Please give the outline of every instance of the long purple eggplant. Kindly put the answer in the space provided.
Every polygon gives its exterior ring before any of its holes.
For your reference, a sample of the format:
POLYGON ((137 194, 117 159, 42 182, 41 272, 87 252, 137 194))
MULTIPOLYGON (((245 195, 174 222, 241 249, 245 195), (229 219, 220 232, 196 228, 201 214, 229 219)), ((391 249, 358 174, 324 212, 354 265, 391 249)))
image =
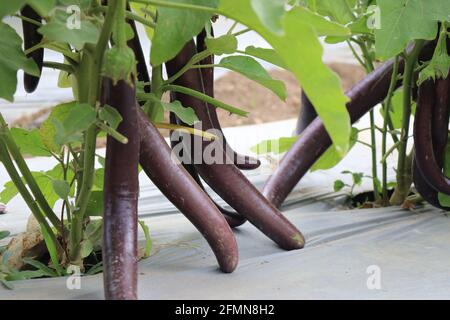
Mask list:
MULTIPOLYGON (((244 216, 253 224, 282 248, 288 250, 299 249, 304 246, 304 238, 300 231, 293 225, 253 186, 233 163, 232 159, 226 154, 220 141, 206 141, 200 140, 201 150, 193 150, 202 154, 205 148, 212 148, 217 151, 224 162, 223 164, 214 162, 208 165, 204 160, 201 164, 194 163, 197 171, 206 183, 233 208, 240 214, 244 216)), ((174 59, 166 63, 166 68, 169 76, 176 74, 191 58, 196 52, 194 42, 190 41, 174 59)), ((176 84, 198 91, 204 92, 201 75, 198 69, 191 69, 176 80, 176 84)), ((197 114, 204 114, 208 108, 207 104, 200 100, 184 94, 176 94, 176 99, 180 101, 183 105, 192 107, 197 114)), ((203 130, 212 129, 211 123, 203 123, 203 130)))
POLYGON ((434 152, 433 144, 436 143, 436 148, 442 149, 442 147, 446 141, 447 132, 443 137, 442 134, 444 128, 436 128, 434 136, 433 133, 433 113, 438 117, 443 117, 447 116, 447 126, 448 124, 448 113, 442 109, 448 110, 450 106, 449 92, 450 84, 449 79, 440 79, 435 82, 429 80, 420 85, 414 125, 414 137, 416 152, 415 160, 418 168, 429 185, 431 187, 437 191, 450 195, 450 180, 442 173, 442 165, 437 156, 442 156, 434 152))
MULTIPOLYGON (((262 163, 259 160, 251 157, 239 154, 230 147, 222 130, 218 117, 216 107, 210 104, 208 109, 197 113, 199 119, 204 122, 210 122, 211 126, 219 132, 221 133, 224 147, 224 150, 228 150, 228 151, 233 159, 236 166, 242 170, 253 170, 259 167, 262 163)), ((214 67, 209 68, 201 68, 202 80, 205 94, 214 98, 214 67)), ((204 29, 197 37, 197 53, 206 50, 206 32, 204 29)), ((209 65, 214 64, 214 55, 210 55, 199 63, 201 65, 209 65)), ((213 31, 211 28, 211 32, 213 35, 213 31)))
POLYGON ((182 166, 173 161, 170 148, 157 129, 149 122, 147 117, 143 111, 139 109, 138 118, 141 137, 140 164, 147 175, 169 200, 189 219, 205 238, 211 247, 218 261, 220 267, 223 272, 229 273, 234 271, 238 262, 238 253, 237 244, 233 232, 225 219, 211 200, 182 166))
MULTIPOLYGON (((128 45, 134 52, 137 63, 136 67, 137 73, 137 79, 141 82, 147 83, 144 87, 144 91, 149 94, 150 90, 150 78, 146 62, 144 53, 140 42, 138 32, 134 20, 128 18, 127 22, 131 27, 134 33, 134 37, 128 41, 128 45)), ((127 1, 127 11, 132 11, 129 4, 127 1)))
MULTIPOLYGON (((332 142, 321 120, 317 117, 303 132, 298 140, 283 158, 274 173, 268 180, 263 190, 263 193, 269 201, 279 208, 285 199, 295 186, 326 150, 331 146, 332 142)), ((347 107, 352 123, 354 123, 375 106, 384 100, 388 92, 393 68, 393 62, 389 61, 384 64, 366 77, 350 90, 346 93, 350 100, 347 107)), ((400 73, 403 70, 404 64, 400 63, 400 73)))
POLYGON ((296 135, 300 135, 318 115, 311 102, 304 91, 302 89, 301 98, 301 107, 299 112, 299 116, 297 121, 296 130, 296 135))
MULTIPOLYGON (((248 220, 234 211, 228 210, 217 203, 210 197, 211 199, 219 210, 224 216, 231 228, 235 228, 241 226, 248 220)), ((209 195, 206 190, 192 162, 192 157, 190 154, 189 158, 189 162, 182 161, 182 165, 204 192, 209 195)), ((182 139, 184 139, 182 136, 175 132, 171 132, 171 145, 172 149, 176 149, 178 145, 182 144, 182 139)), ((174 113, 170 113, 170 123, 178 125, 183 124, 176 116, 174 113)), ((180 154, 181 158, 185 155, 180 154)), ((190 135, 187 139, 191 139, 190 135)), ((184 150, 181 151, 184 153, 184 150)))
MULTIPOLYGON (((444 155, 448 140, 449 110, 449 106, 445 107, 445 101, 449 99, 449 93, 436 96, 438 101, 434 106, 432 114, 432 143, 436 162, 441 169, 444 164, 444 155)), ((419 169, 415 160, 414 162, 413 173, 414 184, 416 189, 425 201, 438 208, 449 210, 450 208, 441 205, 438 198, 438 192, 430 186, 419 169)), ((436 85, 436 94, 442 93, 439 87, 443 85, 440 81, 437 87, 436 85)))
MULTIPOLYGON (((279 166, 266 183, 263 192, 267 199, 277 207, 280 207, 283 202, 295 186, 326 150, 330 147, 332 142, 321 120, 318 116, 303 132, 302 135, 290 150, 286 154, 283 158, 279 166)), ((393 70, 394 61, 388 61, 366 77, 346 93, 350 100, 347 107, 352 124, 357 121, 375 106, 384 100, 387 95, 393 70)), ((421 53, 419 60, 424 61, 429 60, 432 56, 436 45, 436 41, 431 41, 426 44, 421 53)), ((399 73, 403 73, 404 63, 402 59, 399 64, 399 73)), ((397 87, 401 86, 401 81, 398 81, 397 87)), ((410 46, 408 50, 413 49, 410 46)))
MULTIPOLYGON (((31 48, 40 43, 43 37, 38 31, 39 26, 24 20, 22 20, 23 31, 24 39, 24 49, 27 50, 31 48)), ((24 73, 24 87, 27 93, 31 93, 35 91, 38 85, 40 80, 40 76, 38 77, 24 73)), ((38 13, 30 6, 26 4, 21 11, 21 15, 25 17, 40 23, 42 19, 38 13)), ((38 67, 41 73, 42 70, 44 55, 44 49, 40 48, 28 54, 27 57, 32 58, 38 67)))
POLYGON ((104 87, 108 94, 105 102, 116 109, 121 115, 123 119, 116 131, 128 138, 128 144, 122 144, 110 136, 107 137, 104 187, 103 257, 105 294, 106 299, 137 299, 137 264, 138 260, 137 249, 137 208, 139 188, 138 174, 139 152, 140 147, 137 108, 135 102, 135 86, 122 80, 114 85, 111 80, 105 80, 104 87))

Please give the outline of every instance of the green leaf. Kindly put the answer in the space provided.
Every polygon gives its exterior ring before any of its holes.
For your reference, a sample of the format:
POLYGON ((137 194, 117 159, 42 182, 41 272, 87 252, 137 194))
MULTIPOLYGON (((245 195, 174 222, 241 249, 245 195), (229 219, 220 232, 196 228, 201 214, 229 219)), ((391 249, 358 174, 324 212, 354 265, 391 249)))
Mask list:
POLYGON ((40 16, 45 17, 49 16, 52 10, 55 6, 57 1, 55 0, 29 0, 27 1, 40 16))
POLYGON ((342 24, 346 24, 354 20, 355 17, 353 16, 351 8, 351 2, 347 0, 306 0, 306 2, 310 8, 314 11, 318 13, 342 24))
POLYGON ((205 41, 207 47, 212 54, 220 56, 221 55, 226 54, 230 54, 234 53, 237 49, 238 43, 237 39, 235 36, 227 34, 217 38, 207 38, 205 41))
POLYGON ((56 153, 60 153, 61 145, 56 144, 55 140, 56 132, 56 127, 53 121, 54 119, 60 121, 58 122, 63 122, 67 117, 69 113, 72 109, 76 107, 77 103, 75 102, 70 102, 55 106, 52 110, 47 120, 43 122, 39 131, 42 141, 45 147, 49 150, 56 153))
POLYGON ((274 0, 270 1, 264 0, 251 0, 251 6, 263 25, 269 30, 274 33, 278 35, 283 35, 284 32, 282 24, 284 16, 286 13, 285 7, 286 1, 284 0, 274 0))
POLYGON ((86 239, 81 242, 81 250, 80 254, 83 259, 87 257, 92 253, 94 248, 92 242, 88 239, 86 239))
POLYGON ((93 190, 95 191, 99 191, 103 190, 104 178, 104 162, 102 165, 103 167, 95 170, 95 176, 93 190))
POLYGON ((439 40, 434 52, 433 57, 426 68, 421 72, 419 77, 418 84, 419 85, 426 81, 427 79, 431 79, 436 80, 436 78, 440 78, 445 79, 448 77, 450 70, 450 57, 448 53, 447 46, 447 39, 448 41, 447 32, 447 28, 444 23, 445 28, 443 26, 440 35, 439 40))
POLYGON ((67 24, 70 19, 71 15, 62 10, 58 10, 49 22, 43 26, 39 28, 39 32, 47 39, 53 41, 61 43, 67 43, 73 45, 76 49, 81 50, 86 43, 96 44, 100 34, 100 29, 92 22, 88 20, 81 20, 79 29, 75 28, 68 28, 67 24))
POLYGON ((23 262, 36 268, 36 269, 41 271, 45 276, 52 277, 57 277, 58 275, 55 271, 50 268, 39 261, 29 258, 25 257, 24 259, 23 257, 23 262))
POLYGON ((2 240, 10 236, 10 232, 8 231, 0 231, 0 240, 2 240))
POLYGON ((102 216, 104 211, 103 200, 103 192, 102 190, 100 191, 92 191, 88 203, 86 211, 87 215, 92 216, 102 216))
POLYGON ((61 145, 72 142, 81 141, 82 137, 82 132, 88 129, 91 125, 95 123, 97 115, 94 109, 88 104, 77 104, 69 111, 66 118, 62 122, 57 119, 52 119, 54 124, 56 128, 56 132, 55 139, 56 144, 61 145))
POLYGON ((54 268, 55 268, 58 275, 62 275, 64 273, 59 263, 58 255, 58 251, 50 237, 50 236, 46 229, 41 227, 41 231, 43 235, 46 246, 50 256, 50 259, 54 268))
POLYGON ((32 59, 28 59, 25 55, 22 49, 22 40, 13 28, 0 21, 0 97, 12 102, 14 99, 13 95, 16 91, 17 85, 17 72, 20 68, 27 73, 35 76, 39 76, 40 72, 37 66, 32 59))
POLYGON ((17 12, 26 4, 26 0, 12 0, 14 1, 8 0, 10 1, 2 1, 1 5, 0 6, 0 20, 2 20, 5 16, 13 14, 17 12))
POLYGON ((345 186, 345 183, 341 180, 336 180, 334 183, 334 191, 337 192, 341 191, 345 186))
POLYGON ((69 197, 71 188, 68 182, 64 180, 52 180, 52 185, 55 192, 59 197, 61 199, 66 199, 69 197))
MULTIPOLYGON (((185 44, 200 32, 204 27, 206 22, 210 20, 212 14, 203 11, 195 10, 188 10, 163 7, 158 7, 158 20, 155 29, 152 43, 151 58, 151 65, 158 66, 167 61, 175 57, 185 44)), ((170 2, 206 6, 215 8, 218 4, 218 0, 173 0, 170 2)))
POLYGON ((296 10, 298 11, 297 18, 301 20, 301 22, 309 25, 313 27, 319 36, 329 36, 340 37, 347 36, 347 37, 351 35, 351 30, 345 26, 339 23, 328 20, 322 16, 315 13, 303 7, 300 7, 296 10))
POLYGON ((199 120, 193 109, 189 107, 183 107, 183 106, 180 101, 175 101, 171 103, 161 103, 164 109, 170 112, 172 112, 176 114, 178 118, 188 125, 192 125, 199 120))
POLYGON ((294 137, 282 137, 277 139, 269 140, 265 140, 254 146, 249 149, 256 154, 269 154, 267 153, 279 154, 283 153, 289 150, 292 146, 298 139, 298 135, 294 137))
POLYGON ((18 190, 17 189, 12 181, 10 181, 4 184, 2 192, 0 194, 0 202, 7 204, 18 194, 18 190))
POLYGON ((38 129, 34 129, 30 131, 20 128, 11 128, 10 132, 14 140, 18 146, 20 150, 22 155, 37 156, 43 156, 47 157, 52 155, 46 148, 43 143, 38 129))
POLYGON ((14 286, 10 282, 5 279, 0 275, 0 282, 6 289, 10 290, 14 290, 14 286))
POLYGON ((150 100, 149 100, 145 103, 144 108, 145 112, 148 116, 151 121, 154 122, 160 122, 164 121, 164 108, 162 104, 163 103, 154 103, 154 101, 150 100))
POLYGON ((362 179, 364 175, 363 173, 352 173, 352 176, 353 184, 357 186, 360 186, 362 182, 362 179))
MULTIPOLYGON (((147 4, 131 2, 130 4, 131 6, 132 11, 141 17, 147 20, 152 20, 151 16, 149 16, 147 12, 150 12, 156 15, 156 7, 147 4)), ((154 33, 154 29, 147 26, 144 26, 145 30, 147 36, 150 41, 153 39, 154 33)))
POLYGON ((323 50, 314 27, 303 22, 299 17, 301 13, 298 8, 293 8, 284 17, 285 36, 277 36, 261 24, 258 17, 254 13, 248 0, 221 0, 219 10, 226 16, 232 18, 253 29, 269 43, 285 63, 289 70, 294 74, 315 107, 339 154, 344 155, 349 147, 349 139, 351 131, 350 119, 345 105, 349 99, 344 93, 339 77, 323 63, 323 50))
POLYGON ((114 108, 108 105, 105 105, 100 109, 99 114, 99 118, 107 123, 111 128, 116 129, 122 121, 123 119, 119 112, 114 108))
POLYGON ((378 4, 381 12, 381 28, 376 30, 375 29, 376 47, 377 56, 381 59, 388 59, 402 52, 410 41, 418 39, 431 40, 435 38, 438 31, 438 21, 446 21, 449 19, 450 5, 450 1, 434 0, 399 0, 395 1, 389 0, 378 0, 378 4))
POLYGON ((93 245, 94 247, 99 244, 101 244, 102 239, 103 223, 102 219, 99 219, 95 220, 91 220, 86 227, 85 231, 84 232, 84 239, 89 239, 93 245))
POLYGON ((277 53, 275 50, 266 48, 260 48, 252 46, 248 46, 245 50, 246 54, 265 61, 282 68, 285 69, 287 68, 285 64, 281 58, 277 53))
MULTIPOLYGON (((311 169, 311 173, 312 172, 319 170, 325 170, 330 169, 336 166, 342 160, 342 156, 338 154, 336 150, 333 148, 329 148, 314 164, 311 169)), ((349 151, 351 150, 356 143, 358 139, 358 131, 356 128, 352 128, 352 132, 350 138, 350 146, 349 151)))
MULTIPOLYGON (((391 106, 390 111, 389 111, 393 126, 394 129, 401 129, 403 125, 402 126, 403 114, 403 95, 404 91, 402 89, 398 89, 400 90, 395 91, 391 101, 391 106)), ((412 110, 413 114, 415 113, 416 105, 415 101, 412 104, 412 110)), ((380 111, 383 117, 384 117, 384 113, 383 109, 380 109, 380 111)))
MULTIPOLYGON (((92 1, 94 0, 58 0, 59 3, 65 6, 76 5, 82 9, 84 10, 89 9, 89 8, 92 4, 92 1)), ((41 1, 39 0, 34 0, 37 1, 41 1)))
POLYGON ((277 95, 280 99, 285 100, 287 95, 286 90, 285 84, 281 81, 272 79, 268 72, 254 59, 250 57, 246 56, 229 56, 231 57, 226 57, 221 60, 218 66, 237 72, 258 83, 269 89, 277 95))

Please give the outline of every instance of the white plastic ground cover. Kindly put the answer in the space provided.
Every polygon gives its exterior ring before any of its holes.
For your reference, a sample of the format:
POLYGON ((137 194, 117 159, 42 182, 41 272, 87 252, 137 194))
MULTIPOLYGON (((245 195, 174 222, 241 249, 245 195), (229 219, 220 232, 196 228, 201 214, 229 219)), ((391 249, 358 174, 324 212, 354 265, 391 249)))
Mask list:
MULTIPOLYGON (((223 274, 219 272, 216 261, 206 242, 197 231, 160 193, 145 176, 141 174, 141 192, 138 215, 149 225, 153 241, 153 248, 151 257, 139 263, 139 298, 144 299, 386 299, 450 298, 450 231, 450 220, 444 212, 427 206, 413 212, 395 208, 383 209, 343 210, 343 197, 332 192, 333 180, 345 178, 339 173, 345 169, 369 173, 370 166, 369 149, 358 144, 339 165, 331 170, 314 172, 307 175, 292 193, 283 209, 284 213, 306 236, 306 247, 302 250, 287 252, 280 249, 249 223, 235 230, 241 260, 234 274, 223 274)), ((15 282, 13 291, 0 288, 0 299, 103 299, 102 274, 81 278, 81 290, 68 290, 65 278, 32 280, 15 282)), ((262 139, 267 139, 290 134, 295 126, 295 119, 261 125, 226 129, 227 136, 237 150, 248 153, 248 147, 262 139)), ((19 232, 24 230, 28 211, 18 198, 8 206, 9 214, 0 217, 0 229, 19 232)), ((273 168, 269 161, 265 161, 262 169, 246 173, 254 184, 261 188, 273 168)), ((50 168, 55 164, 47 159, 37 158, 28 161, 33 170, 50 168)), ((0 184, 8 179, 0 167, 0 184)), ((369 189, 371 183, 366 179, 360 190, 369 189)), ((363 120, 358 126, 365 127, 367 121, 363 120)))

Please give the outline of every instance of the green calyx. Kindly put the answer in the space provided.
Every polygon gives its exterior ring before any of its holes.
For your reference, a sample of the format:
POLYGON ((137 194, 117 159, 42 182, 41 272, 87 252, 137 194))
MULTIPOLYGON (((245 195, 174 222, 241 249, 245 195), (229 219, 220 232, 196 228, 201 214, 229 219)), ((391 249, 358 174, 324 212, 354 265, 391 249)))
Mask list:
POLYGON ((106 52, 103 71, 104 76, 112 79, 115 85, 119 80, 124 80, 131 83, 132 79, 132 75, 136 73, 136 61, 135 56, 133 50, 126 46, 114 46, 106 52))

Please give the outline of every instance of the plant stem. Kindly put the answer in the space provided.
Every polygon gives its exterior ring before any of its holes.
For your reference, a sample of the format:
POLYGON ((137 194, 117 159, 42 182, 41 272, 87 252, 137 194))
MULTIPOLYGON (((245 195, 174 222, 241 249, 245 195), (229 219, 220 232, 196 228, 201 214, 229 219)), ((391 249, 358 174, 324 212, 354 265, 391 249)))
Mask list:
POLYGON ((402 204, 406 198, 409 192, 411 184, 411 172, 408 172, 408 166, 407 162, 408 158, 406 154, 407 150, 407 139, 409 132, 411 112, 412 89, 414 78, 413 76, 418 57, 424 45, 425 41, 421 40, 417 40, 413 49, 410 54, 405 57, 405 67, 403 85, 404 96, 403 97, 403 112, 401 136, 399 148, 399 155, 397 169, 397 186, 395 191, 390 200, 391 204, 396 205, 402 204))
POLYGON ((168 1, 150 0, 130 0, 130 2, 140 3, 157 6, 176 9, 181 9, 194 10, 206 12, 209 12, 213 14, 220 14, 220 11, 216 8, 198 5, 188 4, 189 3, 172 2, 168 1))
MULTIPOLYGON (((134 20, 148 27, 153 29, 156 27, 156 23, 152 20, 153 21, 146 20, 145 18, 138 15, 132 12, 128 11, 127 10, 125 14, 127 19, 134 20)), ((108 9, 108 7, 106 6, 99 6, 98 9, 104 13, 106 13, 108 9)))
MULTIPOLYGON (((377 158, 376 133, 375 122, 375 116, 373 108, 369 113, 370 117, 371 148, 372 170, 372 180, 374 192, 374 198, 377 203, 380 199, 380 195, 378 191, 378 172, 377 167, 378 163, 377 158)), ((367 74, 368 74, 374 71, 374 67, 372 59, 365 43, 363 42, 359 42, 360 47, 364 58, 364 66, 366 70, 367 74)))
POLYGON ((123 144, 127 144, 128 142, 128 138, 121 134, 117 131, 104 123, 100 121, 99 120, 96 124, 100 129, 104 131, 118 141, 123 144))
POLYGON ((212 141, 218 139, 218 137, 208 132, 193 128, 180 125, 178 125, 170 124, 157 122, 152 124, 159 129, 165 129, 182 132, 186 132, 192 135, 199 136, 212 141))
MULTIPOLYGON (((232 113, 245 117, 248 115, 248 112, 231 106, 204 94, 194 90, 184 87, 176 85, 167 85, 163 87, 164 91, 171 91, 189 95, 193 97, 197 98, 203 101, 232 113)), ((146 95, 141 95, 144 97, 146 95)))
POLYGON ((43 67, 60 70, 60 71, 64 71, 70 74, 74 72, 74 69, 69 65, 62 63, 55 62, 51 61, 44 61, 43 63, 43 67))
MULTIPOLYGON (((82 233, 85 214, 93 186, 95 169, 95 152, 97 133, 97 126, 94 124, 86 131, 84 141, 82 177, 81 185, 76 202, 76 208, 72 215, 71 233, 70 242, 70 259, 75 264, 80 264, 80 244, 82 237, 82 233)), ((121 1, 117 0, 110 0, 103 27, 98 42, 96 46, 88 45, 85 48, 85 56, 81 63, 91 65, 89 81, 85 78, 78 79, 79 84, 85 80, 89 89, 87 102, 94 108, 96 108, 100 86, 101 71, 104 54, 108 44, 112 31, 113 25, 120 7, 121 1)), ((85 102, 85 96, 80 95, 80 102, 85 102)))
POLYGON ((43 194, 32 174, 21 153, 19 148, 15 142, 5 121, 1 113, 0 114, 0 136, 2 140, 3 140, 16 163, 25 181, 26 182, 40 207, 56 229, 61 233, 61 222, 48 203, 43 194))
POLYGON ((34 216, 39 223, 42 228, 44 228, 49 235, 51 240, 56 248, 60 248, 61 247, 59 243, 56 238, 55 234, 46 219, 38 205, 29 192, 22 180, 13 163, 8 150, 3 136, 0 136, 0 159, 4 166, 8 174, 19 192, 34 216))
POLYGON ((24 21, 35 25, 39 27, 43 26, 42 25, 42 23, 33 19, 31 19, 23 15, 17 14, 13 15, 13 16, 18 18, 24 21))
POLYGON ((206 58, 212 54, 208 51, 210 50, 205 50, 193 56, 189 62, 175 74, 167 80, 164 84, 167 85, 172 83, 180 77, 187 71, 193 67, 193 66, 206 58))
POLYGON ((388 124, 389 114, 391 107, 392 103, 392 99, 398 79, 398 75, 399 59, 397 55, 394 63, 392 76, 390 85, 388 93, 384 107, 384 120, 382 134, 382 153, 384 161, 382 161, 382 192, 383 200, 386 204, 389 201, 388 196, 387 167, 386 157, 387 147, 387 140, 388 124))

